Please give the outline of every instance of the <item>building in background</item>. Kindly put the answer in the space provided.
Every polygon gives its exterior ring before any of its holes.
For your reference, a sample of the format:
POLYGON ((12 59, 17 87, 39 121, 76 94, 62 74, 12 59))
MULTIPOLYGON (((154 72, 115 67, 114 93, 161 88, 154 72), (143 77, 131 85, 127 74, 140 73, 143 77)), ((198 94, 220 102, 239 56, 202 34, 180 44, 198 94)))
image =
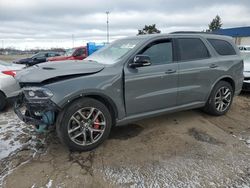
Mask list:
POLYGON ((214 33, 224 35, 230 36, 234 38, 235 39, 235 43, 238 45, 250 45, 250 26, 248 27, 240 27, 234 28, 222 29, 215 31, 214 32, 214 33))

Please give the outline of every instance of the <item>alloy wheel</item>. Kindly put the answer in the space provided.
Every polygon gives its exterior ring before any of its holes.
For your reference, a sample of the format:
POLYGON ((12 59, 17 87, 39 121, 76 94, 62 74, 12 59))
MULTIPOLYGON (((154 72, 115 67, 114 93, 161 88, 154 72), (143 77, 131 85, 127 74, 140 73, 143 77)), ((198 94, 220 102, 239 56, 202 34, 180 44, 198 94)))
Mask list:
POLYGON ((102 136, 105 130, 106 126, 105 116, 103 114, 99 109, 92 107, 85 107, 75 112, 71 117, 68 123, 68 134, 70 139, 75 143, 82 146, 90 145, 96 143, 102 136))
POLYGON ((215 96, 215 108, 216 106, 217 111, 222 112, 226 111, 229 106, 230 106, 232 98, 232 94, 231 90, 227 87, 221 87, 217 92, 215 96))

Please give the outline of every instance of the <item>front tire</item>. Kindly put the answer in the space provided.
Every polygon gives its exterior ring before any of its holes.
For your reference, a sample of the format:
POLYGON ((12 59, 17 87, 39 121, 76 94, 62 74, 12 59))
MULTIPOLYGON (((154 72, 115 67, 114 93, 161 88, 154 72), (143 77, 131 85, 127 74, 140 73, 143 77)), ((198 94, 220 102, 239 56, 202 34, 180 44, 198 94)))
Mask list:
POLYGON ((6 97, 1 91, 0 93, 0 111, 4 110, 5 106, 6 108, 7 101, 6 97))
POLYGON ((108 137, 111 129, 112 124, 112 120, 110 112, 104 104, 97 100, 90 98, 84 98, 75 101, 66 108, 62 113, 62 117, 59 117, 59 122, 57 122, 57 132, 60 139, 64 144, 68 146, 70 150, 77 151, 87 151, 91 150, 95 148, 105 141, 108 137))
POLYGON ((218 116, 220 116, 226 114, 230 107, 233 101, 233 98, 234 94, 233 89, 230 83, 223 81, 219 81, 214 87, 212 91, 204 109, 204 111, 211 115, 218 116))

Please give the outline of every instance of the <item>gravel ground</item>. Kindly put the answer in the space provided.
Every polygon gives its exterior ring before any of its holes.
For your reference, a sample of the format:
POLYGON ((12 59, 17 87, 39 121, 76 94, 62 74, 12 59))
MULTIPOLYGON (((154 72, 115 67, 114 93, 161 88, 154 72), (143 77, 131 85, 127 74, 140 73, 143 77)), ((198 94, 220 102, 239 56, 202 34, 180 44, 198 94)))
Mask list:
POLYGON ((0 114, 0 187, 14 188, 39 187, 242 187, 246 188, 250 186, 250 94, 243 94, 235 98, 231 109, 225 116, 217 117, 209 116, 197 110, 176 113, 140 121, 130 125, 114 128, 111 133, 110 138, 102 145, 94 151, 81 153, 71 152, 59 142, 54 132, 41 135, 37 135, 32 128, 19 121, 10 108, 5 112, 0 114))

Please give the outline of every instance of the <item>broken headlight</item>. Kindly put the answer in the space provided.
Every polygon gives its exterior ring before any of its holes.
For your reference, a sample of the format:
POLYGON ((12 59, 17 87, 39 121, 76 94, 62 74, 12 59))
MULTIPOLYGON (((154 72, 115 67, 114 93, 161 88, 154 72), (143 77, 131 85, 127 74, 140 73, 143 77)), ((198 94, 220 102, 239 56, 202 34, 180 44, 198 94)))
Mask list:
POLYGON ((23 88, 23 92, 26 98, 26 99, 31 100, 46 100, 50 99, 53 95, 53 94, 49 89, 41 87, 25 87, 27 88, 23 88))

